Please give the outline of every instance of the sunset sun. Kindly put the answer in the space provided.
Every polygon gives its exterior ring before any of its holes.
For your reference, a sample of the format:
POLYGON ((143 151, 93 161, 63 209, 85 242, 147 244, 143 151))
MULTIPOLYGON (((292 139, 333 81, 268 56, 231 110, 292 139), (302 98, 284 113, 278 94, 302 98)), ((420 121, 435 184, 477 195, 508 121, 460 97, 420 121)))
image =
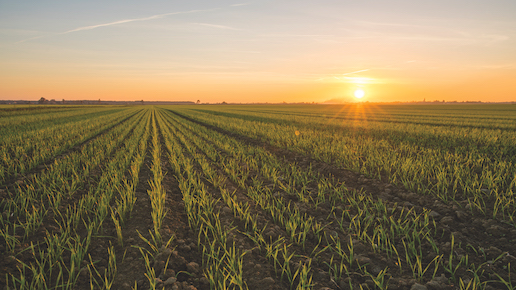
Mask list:
POLYGON ((359 99, 362 99, 360 98, 364 97, 365 93, 362 89, 358 89, 354 91, 354 96, 359 99))

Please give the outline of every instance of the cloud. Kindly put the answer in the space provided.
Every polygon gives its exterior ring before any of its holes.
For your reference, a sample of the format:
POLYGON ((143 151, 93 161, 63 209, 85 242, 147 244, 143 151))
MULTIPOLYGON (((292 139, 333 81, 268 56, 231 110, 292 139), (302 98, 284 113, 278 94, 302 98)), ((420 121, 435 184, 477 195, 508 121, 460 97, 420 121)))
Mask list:
POLYGON ((240 3, 229 5, 232 7, 243 6, 250 5, 250 3, 246 2, 248 3, 240 3))
POLYGON ((280 38, 293 37, 302 37, 300 38, 307 37, 335 37, 335 35, 329 34, 261 34, 258 36, 265 37, 276 37, 280 38))
POLYGON ((121 20, 105 23, 86 26, 80 27, 66 31, 52 34, 48 35, 38 36, 26 39, 16 42, 16 44, 26 42, 32 40, 46 37, 56 35, 63 35, 67 34, 81 31, 90 30, 102 27, 106 27, 116 25, 133 22, 140 21, 145 21, 162 18, 172 15, 185 14, 201 12, 210 11, 217 9, 217 8, 213 9, 199 10, 194 10, 174 12, 167 13, 154 15, 146 17, 138 18, 134 18, 121 20))
POLYGON ((361 36, 368 35, 369 37, 384 38, 391 40, 403 40, 429 42, 457 43, 466 45, 471 44, 480 44, 489 45, 504 42, 510 39, 508 35, 493 33, 486 33, 485 28, 477 28, 470 26, 467 28, 458 28, 465 25, 454 25, 448 24, 447 26, 441 25, 420 25, 408 23, 388 23, 365 21, 354 21, 354 24, 360 27, 365 27, 366 31, 354 31, 354 33, 361 36))
POLYGON ((379 84, 387 82, 383 79, 369 77, 351 76, 354 74, 373 70, 377 70, 380 68, 370 68, 368 69, 364 69, 336 75, 325 75, 315 79, 315 81, 330 82, 335 82, 335 81, 353 84, 357 85, 374 84, 379 84))
POLYGON ((369 71, 371 69, 362 69, 364 70, 360 70, 352 72, 341 74, 341 76, 344 76, 354 74, 361 72, 369 71))
MULTIPOLYGON (((15 42, 15 44, 17 44, 25 42, 32 40, 43 38, 48 36, 50 35, 42 35, 44 36, 39 36, 33 37, 26 39, 15 42)), ((54 33, 53 35, 55 35, 54 33)))
POLYGON ((235 28, 228 26, 215 24, 205 23, 192 23, 198 25, 205 26, 213 28, 221 29, 232 30, 242 30, 240 29, 235 28))

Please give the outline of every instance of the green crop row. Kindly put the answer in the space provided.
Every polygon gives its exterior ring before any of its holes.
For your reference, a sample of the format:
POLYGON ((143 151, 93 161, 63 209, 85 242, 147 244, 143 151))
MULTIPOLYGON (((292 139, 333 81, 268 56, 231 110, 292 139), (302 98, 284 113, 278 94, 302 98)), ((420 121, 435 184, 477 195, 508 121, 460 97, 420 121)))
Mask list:
MULTIPOLYGON (((453 280, 458 279, 455 275, 459 267, 475 267, 468 263, 467 255, 456 260, 453 250, 453 235, 451 253, 442 253, 434 239, 436 232, 435 222, 428 215, 428 211, 417 213, 412 209, 395 205, 390 208, 380 200, 361 193, 347 190, 342 184, 334 186, 330 177, 323 177, 312 173, 310 169, 303 172, 294 164, 286 164, 277 160, 260 147, 244 146, 234 139, 215 132, 176 116, 175 126, 185 128, 178 133, 185 135, 212 161, 222 164, 222 168, 231 180, 247 191, 248 196, 269 213, 274 222, 283 225, 289 235, 289 240, 300 245, 309 234, 303 228, 310 229, 311 217, 301 215, 296 208, 289 203, 285 204, 281 197, 276 196, 269 187, 264 187, 257 174, 267 178, 266 183, 273 183, 287 194, 297 197, 299 202, 308 203, 315 209, 327 200, 331 202, 332 207, 326 222, 338 224, 341 232, 344 236, 350 234, 368 244, 376 251, 383 252, 395 259, 400 271, 410 271, 415 279, 434 278, 438 271, 443 271, 451 275, 453 280), (317 181, 317 195, 307 189, 313 181, 317 181), (428 251, 434 252, 433 258, 423 258, 428 256, 428 251), (219 148, 214 148, 210 143, 214 144, 219 148), (298 228, 300 235, 295 234, 298 228)), ((325 235, 325 239, 317 238, 323 250, 330 249, 334 253, 328 266, 330 272, 335 276, 341 277, 343 273, 351 274, 349 270, 343 267, 343 261, 348 261, 350 268, 353 264, 353 241, 349 240, 347 244, 348 252, 344 250, 345 240, 335 238, 330 235, 325 235)), ((223 178, 215 175, 202 161, 198 163, 208 180, 214 180, 216 185, 223 178)), ((231 201, 235 210, 247 224, 252 224, 246 216, 245 206, 231 201)), ((375 277, 370 277, 378 285, 385 285, 379 281, 388 275, 385 269, 375 277)), ((316 222, 311 234, 327 234, 316 222)), ((205 157, 197 155, 196 160, 201 160, 205 157)), ((311 253, 321 254, 316 248, 311 253)), ((191 150, 191 154, 195 156, 195 150, 191 150)), ((256 233, 256 225, 252 229, 256 233)))
MULTIPOLYGON (((72 108, 59 110, 55 118, 46 116, 48 109, 25 123, 15 114, 0 117, 8 119, 33 142, 47 142, 39 148, 54 150, 31 163, 26 159, 5 180, 18 176, 16 182, 2 185, 8 195, 0 203, 0 242, 18 269, 4 274, 8 289, 74 289, 87 278, 89 284, 81 287, 96 289, 113 289, 121 259, 116 253, 124 252, 124 230, 136 203, 136 187, 141 180, 140 172, 147 155, 150 175, 143 186, 149 198, 149 231, 138 235, 149 247, 139 247, 145 267, 145 277, 151 289, 162 289, 155 256, 174 242, 174 233, 167 241, 162 235, 169 208, 170 178, 177 180, 189 225, 197 235, 197 247, 202 258, 202 272, 212 289, 248 289, 251 282, 245 266, 248 260, 258 256, 266 259, 285 289, 311 289, 323 286, 337 288, 345 284, 351 289, 387 289, 395 277, 408 278, 423 284, 443 275, 455 289, 514 288, 514 271, 509 263, 511 255, 506 251, 488 259, 481 242, 464 243, 456 232, 445 231, 427 208, 382 198, 355 185, 351 186, 317 165, 326 164, 346 169, 460 206, 465 206, 472 214, 483 213, 485 218, 499 219, 514 226, 516 176, 511 153, 514 134, 509 130, 514 116, 488 116, 482 111, 459 115, 453 109, 448 112, 428 111, 424 120, 419 119, 415 109, 383 108, 359 111, 358 107, 335 108, 293 107, 213 106, 176 106, 120 109, 89 109, 83 116, 72 108), (92 255, 92 244, 108 241, 102 262, 92 255), (42 133, 65 131, 61 137, 46 139, 42 133), (43 163, 47 165, 30 175, 25 172, 43 163), (48 125, 34 124, 47 119, 48 125), (281 150, 290 150, 286 157, 281 150)), ((12 141, 6 150, 6 158, 15 158, 17 150, 37 155, 38 149, 13 149, 17 141, 12 141)))
MULTIPOLYGON (((437 130, 445 130, 446 128, 429 128, 417 125, 405 126, 404 130, 414 136, 412 142, 396 136, 401 130, 398 124, 382 123, 361 123, 345 122, 338 125, 318 122, 314 126, 311 118, 295 117, 297 126, 284 118, 271 121, 257 121, 250 117, 228 113, 223 110, 218 109, 211 113, 198 110, 179 110, 180 114, 223 129, 247 136, 312 157, 316 159, 371 176, 387 180, 392 183, 401 185, 415 192, 433 195, 445 201, 467 199, 470 204, 469 208, 475 209, 487 215, 497 216, 513 222, 516 209, 513 196, 516 189, 516 166, 511 160, 498 156, 515 156, 513 153, 516 136, 508 131, 503 134, 493 129, 488 137, 482 130, 472 131, 474 141, 468 141, 451 126, 448 135, 453 135, 457 142, 477 142, 486 148, 483 152, 458 148, 454 151, 422 144, 414 144, 415 140, 425 140, 419 134, 430 136, 437 130), (495 152, 487 153, 493 147, 500 146, 495 152), (490 140, 498 145, 491 145, 485 140, 490 140)), ((426 137, 442 140, 437 133, 437 137, 426 137)), ((271 118, 268 114, 261 114, 271 118)))
MULTIPOLYGON (((66 150, 96 135, 120 122, 127 114, 126 110, 116 109, 106 109, 98 109, 88 114, 82 114, 78 115, 75 111, 71 118, 62 118, 58 119, 53 122, 37 120, 30 123, 30 125, 36 124, 35 128, 30 128, 23 130, 17 126, 7 126, 0 138, 0 186, 9 179, 28 172, 49 159, 54 158, 66 150), (43 127, 39 124, 45 124, 45 122, 50 122, 43 127)), ((25 124, 24 127, 35 127, 25 124)))
POLYGON ((128 119, 123 126, 118 126, 84 146, 80 153, 73 153, 55 163, 49 170, 49 178, 44 181, 37 176, 33 177, 34 186, 28 185, 24 191, 19 186, 16 197, 21 196, 32 207, 18 208, 17 200, 10 200, 5 204, 13 214, 9 219, 1 221, 5 230, 2 234, 13 254, 20 255, 25 252, 31 253, 30 258, 23 260, 17 260, 20 265, 18 274, 12 272, 7 280, 10 287, 14 289, 74 289, 81 268, 86 267, 91 274, 91 283, 104 287, 112 283, 116 270, 116 261, 112 246, 108 250, 109 265, 104 274, 96 271, 94 260, 84 266, 83 262, 88 260, 87 252, 92 239, 100 232, 107 217, 111 216, 115 224, 131 207, 131 192, 135 189, 135 169, 141 166, 142 147, 140 141, 143 136, 148 134, 150 112, 141 111, 137 115, 129 114, 128 119), (46 228, 43 239, 38 241, 32 238, 29 246, 19 240, 17 233, 21 230, 25 233, 23 239, 26 239, 43 224, 46 228), (98 180, 87 189, 81 187, 91 171, 100 169, 101 173, 98 180), (33 194, 30 189, 43 188, 42 194, 33 194), (63 191, 64 186, 76 184, 77 188, 72 187, 67 191, 63 191), (59 185, 50 191, 45 191, 52 185, 59 185), (126 172, 133 178, 127 183, 126 172), (66 177, 67 173, 71 174, 71 181, 66 177), (112 199, 119 194, 116 202, 112 199), (61 185, 55 182, 65 181, 61 185), (29 219, 33 216, 38 219, 29 219), (101 168, 97 166, 104 164, 101 168))

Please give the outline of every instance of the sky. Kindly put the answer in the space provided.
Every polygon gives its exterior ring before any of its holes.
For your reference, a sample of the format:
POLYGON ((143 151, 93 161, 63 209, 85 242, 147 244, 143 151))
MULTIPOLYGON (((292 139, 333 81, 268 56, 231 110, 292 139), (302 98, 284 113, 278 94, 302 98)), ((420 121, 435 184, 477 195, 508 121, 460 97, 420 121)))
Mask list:
POLYGON ((368 101, 372 102, 419 101, 516 101, 516 0, 448 0, 420 1, 416 0, 312 1, 178 1, 77 1, 14 1, 0 0, 0 100, 37 100, 42 97, 56 100, 199 101, 204 103, 231 102, 341 102, 368 101), (358 89, 364 91, 364 98, 358 99, 353 96, 358 89))

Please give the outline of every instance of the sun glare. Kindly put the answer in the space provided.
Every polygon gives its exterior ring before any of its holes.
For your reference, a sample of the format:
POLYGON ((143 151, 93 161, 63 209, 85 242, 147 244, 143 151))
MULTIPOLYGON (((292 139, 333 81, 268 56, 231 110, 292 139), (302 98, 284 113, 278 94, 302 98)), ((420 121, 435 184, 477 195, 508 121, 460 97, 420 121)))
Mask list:
POLYGON ((362 89, 358 89, 354 91, 354 96, 359 99, 362 99, 360 98, 364 97, 365 93, 362 89))

